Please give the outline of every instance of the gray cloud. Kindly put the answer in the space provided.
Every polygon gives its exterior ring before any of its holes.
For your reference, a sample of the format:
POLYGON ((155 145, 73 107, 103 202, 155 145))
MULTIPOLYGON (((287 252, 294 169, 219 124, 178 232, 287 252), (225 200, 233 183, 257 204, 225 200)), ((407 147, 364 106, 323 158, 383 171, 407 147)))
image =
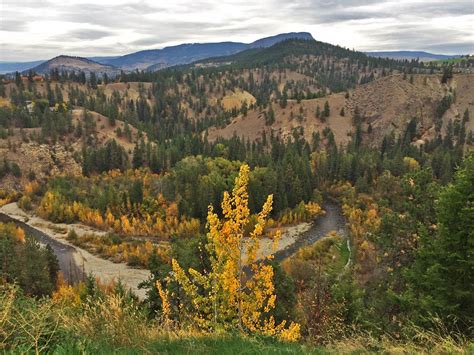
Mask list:
POLYGON ((76 55, 114 55, 151 48, 159 48, 176 43, 228 41, 251 41, 265 36, 287 31, 310 31, 316 39, 364 50, 420 49, 448 53, 462 53, 471 52, 474 38, 474 2, 470 0, 433 1, 387 0, 270 0, 263 1, 237 0, 180 0, 168 2, 140 0, 123 3, 110 1, 110 5, 102 5, 98 2, 38 0, 3 0, 0 28, 1 59, 32 60, 41 57, 58 55, 66 51, 76 55), (48 21, 47 28, 38 34, 34 25, 34 21, 48 21), (38 16, 30 16, 38 12, 38 16))
POLYGON ((464 31, 446 28, 429 28, 428 32, 422 23, 406 24, 402 26, 398 25, 390 25, 380 29, 375 33, 367 30, 367 35, 371 36, 375 43, 383 44, 385 50, 391 49, 395 50, 400 48, 401 43, 403 43, 403 48, 410 49, 429 50, 433 51, 465 53, 473 52, 473 42, 469 40, 462 40, 468 38, 470 34, 468 30, 464 31))
POLYGON ((8 19, 2 18, 0 22, 0 31, 14 32, 18 32, 26 30, 27 27, 25 22, 20 20, 12 19, 8 19))
POLYGON ((104 38, 104 37, 108 37, 114 34, 113 32, 109 31, 102 30, 86 29, 76 29, 78 30, 73 30, 61 35, 55 35, 48 38, 51 41, 63 41, 65 37, 70 41, 81 41, 85 40, 92 41, 104 38))
POLYGON ((465 42, 443 43, 433 45, 429 45, 420 49, 437 53, 474 53, 474 45, 472 41, 463 41, 465 42))
MULTIPOLYGON (((406 15, 412 15, 418 17, 420 20, 433 18, 440 15, 447 16, 447 15, 456 16, 469 14, 474 14, 474 3, 470 0, 451 0, 442 2, 438 1, 418 1, 408 2, 384 0, 304 0, 293 2, 288 2, 284 0, 278 0, 279 5, 285 9, 286 16, 297 16, 306 20, 312 20, 318 23, 328 23, 344 21, 353 21, 367 19, 399 18, 406 15)), ((400 20, 400 27, 403 27, 404 22, 400 20)))

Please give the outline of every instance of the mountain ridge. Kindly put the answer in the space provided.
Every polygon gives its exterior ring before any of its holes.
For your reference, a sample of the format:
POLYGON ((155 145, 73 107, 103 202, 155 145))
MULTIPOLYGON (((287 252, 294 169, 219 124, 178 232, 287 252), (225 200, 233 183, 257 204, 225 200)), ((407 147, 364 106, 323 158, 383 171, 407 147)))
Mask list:
POLYGON ((382 51, 364 52, 367 56, 378 57, 396 59, 418 59, 421 61, 426 61, 441 60, 457 58, 461 57, 461 55, 453 55, 437 54, 424 51, 418 51, 403 50, 399 51, 382 51))
POLYGON ((74 56, 63 55, 59 55, 33 68, 23 71, 24 74, 31 70, 39 74, 48 74, 52 70, 57 70, 60 72, 83 72, 90 75, 93 72, 101 75, 105 74, 114 76, 120 73, 120 69, 107 64, 102 64, 87 58, 74 56))
MULTIPOLYGON (((99 64, 112 66, 124 70, 156 70, 176 65, 186 64, 212 57, 225 56, 237 53, 252 48, 263 48, 271 46, 281 41, 293 38, 296 39, 314 39, 309 32, 290 32, 262 38, 250 43, 236 42, 231 41, 204 43, 185 43, 160 49, 150 49, 134 52, 119 56, 103 56, 81 57, 66 55, 60 55, 50 59, 49 61, 59 57, 83 58, 99 64)), ((28 62, 0 62, 0 73, 12 73, 16 71, 27 72, 28 70, 35 69, 48 61, 48 59, 28 62)))
MULTIPOLYGON (((189 64, 210 58, 223 57, 239 53, 249 49, 267 48, 279 42, 289 39, 300 39, 315 40, 310 32, 288 32, 262 38, 250 43, 236 42, 230 41, 207 43, 185 43, 174 46, 170 46, 159 49, 148 49, 117 56, 102 56, 80 57, 65 55, 60 55, 49 60, 52 60, 59 57, 69 57, 82 58, 93 61, 98 64, 106 65, 114 67, 118 70, 133 70, 137 69, 151 71, 157 70, 172 66, 178 65, 189 64)), ((394 59, 401 60, 408 60, 417 59, 421 61, 428 61, 449 59, 461 57, 458 55, 454 55, 436 54, 424 51, 400 50, 402 51, 383 51, 361 52, 368 56, 394 59)), ((14 71, 26 72, 31 69, 35 69, 45 63, 50 62, 47 60, 19 62, 0 61, 0 74, 6 74, 16 72, 14 71)))
POLYGON ((11 72, 28 70, 29 69, 36 66, 46 62, 46 60, 38 60, 34 61, 15 62, 11 61, 0 61, 0 74, 6 74, 11 72))
POLYGON ((134 52, 106 62, 107 63, 125 69, 139 69, 154 70, 176 65, 187 64, 207 58, 231 55, 252 48, 263 48, 271 46, 281 41, 292 38, 297 39, 314 39, 310 33, 306 32, 291 32, 289 33, 283 33, 273 36, 265 37, 250 43, 233 42, 229 41, 225 42, 205 43, 186 43, 175 46, 166 47, 162 49, 153 49, 134 52))

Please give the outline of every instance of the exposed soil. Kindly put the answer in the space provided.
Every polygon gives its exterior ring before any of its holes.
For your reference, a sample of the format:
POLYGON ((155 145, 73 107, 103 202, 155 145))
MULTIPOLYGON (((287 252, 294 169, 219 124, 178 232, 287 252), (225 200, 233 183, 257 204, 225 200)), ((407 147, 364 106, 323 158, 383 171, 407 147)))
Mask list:
MULTIPOLYGON (((288 100, 288 105, 284 109, 277 103, 272 103, 272 108, 275 114, 275 122, 270 126, 266 126, 264 112, 259 110, 249 110, 247 115, 239 115, 223 128, 211 127, 208 132, 211 141, 218 137, 231 138, 234 134, 252 140, 261 139, 263 131, 269 137, 271 132, 284 138, 291 136, 294 129, 304 129, 303 136, 311 143, 313 133, 318 132, 322 135, 323 130, 328 126, 333 132, 337 144, 344 144, 348 142, 354 128, 352 119, 357 106, 364 123, 362 127, 368 142, 372 144, 380 144, 384 136, 392 131, 397 134, 402 133, 411 119, 416 116, 419 121, 419 138, 424 139, 433 139, 435 135, 434 126, 435 110, 440 99, 451 91, 456 93, 456 100, 448 111, 443 115, 443 133, 449 120, 453 120, 462 116, 466 108, 472 113, 474 109, 474 74, 457 74, 446 84, 441 84, 441 75, 426 75, 418 74, 404 78, 402 75, 394 75, 380 78, 351 90, 348 98, 342 93, 331 94, 323 98, 303 100, 299 103, 295 100, 288 100), (330 106, 330 116, 324 120, 316 118, 316 110, 318 105, 322 111, 327 100, 330 106), (367 133, 369 124, 372 129, 371 134, 367 133), (344 117, 340 114, 344 107, 344 117)), ((466 131, 474 130, 474 118, 467 123, 466 131)))

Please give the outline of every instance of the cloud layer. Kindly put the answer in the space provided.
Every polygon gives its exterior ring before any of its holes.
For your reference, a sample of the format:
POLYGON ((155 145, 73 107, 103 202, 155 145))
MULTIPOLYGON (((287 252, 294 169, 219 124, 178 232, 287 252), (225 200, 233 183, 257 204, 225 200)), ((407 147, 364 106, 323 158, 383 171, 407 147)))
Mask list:
POLYGON ((361 50, 424 50, 446 54, 474 53, 474 1, 470 0, 384 0, 258 0, 174 0, 165 2, 149 0, 3 0, 0 4, 0 61, 46 59, 61 54, 84 56, 107 55, 120 55, 144 49, 159 48, 180 43, 199 42, 236 41, 250 42, 262 37, 283 32, 298 31, 308 31, 318 40, 361 50))

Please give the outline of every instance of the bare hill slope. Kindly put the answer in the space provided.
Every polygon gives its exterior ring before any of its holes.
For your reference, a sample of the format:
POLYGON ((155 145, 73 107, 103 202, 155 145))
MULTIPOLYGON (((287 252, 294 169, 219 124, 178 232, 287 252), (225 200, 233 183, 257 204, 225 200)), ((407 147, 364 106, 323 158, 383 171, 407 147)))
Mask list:
MULTIPOLYGON (((253 140, 261 138, 263 131, 268 135, 272 131, 276 134, 286 137, 292 134, 293 129, 303 129, 305 138, 310 142, 314 131, 322 134, 324 129, 328 127, 332 130, 338 143, 346 143, 350 138, 350 134, 354 130, 353 119, 357 107, 362 119, 364 132, 367 132, 370 124, 370 142, 375 143, 380 143, 384 136, 392 131, 396 134, 401 133, 411 119, 415 117, 419 119, 419 133, 421 139, 431 139, 435 136, 434 125, 437 104, 446 95, 456 92, 456 100, 442 118, 444 128, 449 121, 461 117, 466 108, 474 113, 474 75, 470 74, 454 75, 448 84, 442 84, 440 75, 413 75, 413 80, 409 77, 405 78, 401 75, 395 75, 378 79, 367 84, 361 85, 350 91, 348 99, 344 93, 332 94, 324 98, 303 100, 299 103, 295 100, 288 100, 287 108, 282 108, 278 103, 272 103, 272 109, 275 115, 275 123, 266 126, 265 117, 267 111, 259 110, 250 110, 246 116, 240 115, 232 120, 228 125, 222 128, 213 127, 209 131, 209 137, 212 141, 218 137, 230 138, 235 135, 253 140), (317 106, 322 111, 327 100, 330 107, 330 114, 328 118, 322 119, 316 117, 317 106), (344 107, 344 117, 340 114, 344 107)), ((467 123, 467 130, 474 130, 474 119, 467 123)))

